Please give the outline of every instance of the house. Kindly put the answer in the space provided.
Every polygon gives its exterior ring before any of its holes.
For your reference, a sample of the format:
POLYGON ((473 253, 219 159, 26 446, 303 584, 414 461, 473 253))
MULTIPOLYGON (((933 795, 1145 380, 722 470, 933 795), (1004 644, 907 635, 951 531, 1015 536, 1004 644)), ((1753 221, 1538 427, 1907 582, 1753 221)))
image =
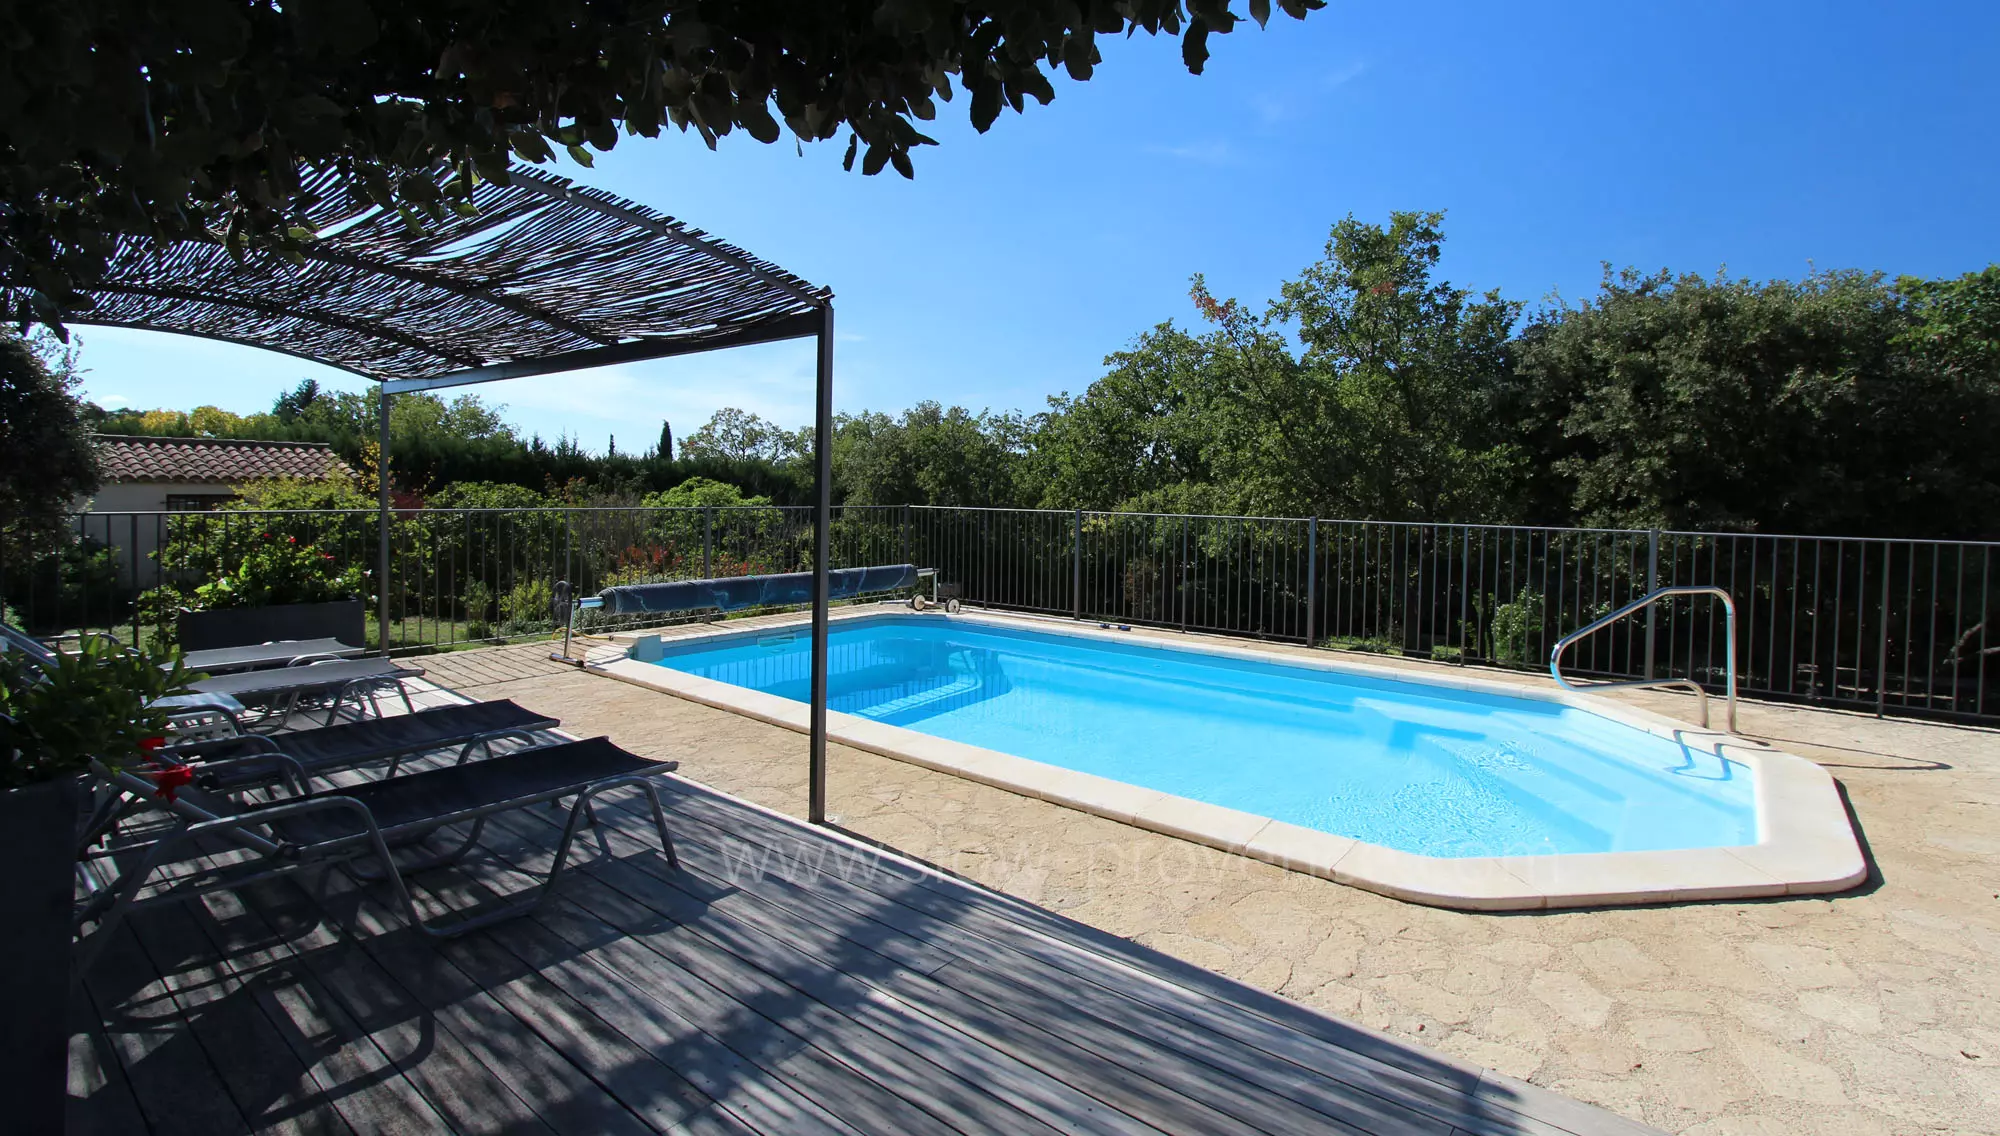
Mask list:
POLYGON ((119 513, 210 510, 236 496, 236 488, 248 482, 274 478, 319 479, 352 473, 327 444, 308 442, 100 435, 95 438, 103 484, 91 503, 92 511, 119 513))
POLYGON ((120 584, 147 586, 157 582, 151 554, 160 546, 167 528, 163 513, 211 510, 236 497, 238 488, 249 482, 282 477, 320 479, 352 473, 326 443, 198 438, 97 435, 95 441, 103 482, 79 521, 81 536, 113 549, 120 584))

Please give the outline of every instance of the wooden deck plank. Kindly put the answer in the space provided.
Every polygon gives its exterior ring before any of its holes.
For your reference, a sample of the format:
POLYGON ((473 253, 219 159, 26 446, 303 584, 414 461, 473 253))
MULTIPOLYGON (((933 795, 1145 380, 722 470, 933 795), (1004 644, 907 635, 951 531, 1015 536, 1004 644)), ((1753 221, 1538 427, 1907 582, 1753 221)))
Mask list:
POLYGON ((310 926, 287 941, 292 965, 304 970, 360 1034, 365 1034, 441 1118, 444 1129, 461 1132, 505 1131, 527 1134, 550 1131, 511 1089, 507 1081, 476 1060, 452 1031, 434 1019, 356 945, 344 940, 304 894, 275 901, 272 896, 283 884, 261 887, 248 910, 277 917, 291 911, 309 912, 310 926))
POLYGON ((137 1099, 104 1032, 94 1005, 81 990, 72 990, 69 1013, 72 1029, 69 1046, 69 1068, 65 1130, 68 1136, 124 1136, 145 1132, 145 1122, 137 1099))
POLYGON ((332 899, 353 916, 357 945, 385 972, 395 976, 405 993, 461 1041, 474 1059, 504 1079, 520 1098, 530 1103, 543 1124, 563 1136, 639 1136, 653 1131, 479 986, 438 950, 434 942, 393 920, 353 884, 337 876, 328 888, 332 899))
POLYGON ((346 1103, 327 1099, 294 1045, 297 1030, 282 1030, 267 1005, 271 976, 266 976, 261 991, 242 981, 241 972, 261 965, 261 958, 218 951, 187 906, 176 905, 139 913, 129 924, 189 1022, 189 1029, 254 1132, 347 1134, 353 1131, 346 1103))
MULTIPOLYGON (((999 894, 932 875, 887 858, 856 871, 860 851, 843 859, 813 847, 797 870, 814 877, 814 890, 832 899, 866 893, 860 900, 878 918, 894 921, 893 907, 905 907, 932 917, 921 937, 946 949, 964 949, 970 936, 1019 955, 1022 965, 1053 970, 1220 1032, 1225 1044, 1245 1044, 1298 1067, 1422 1111, 1474 1133, 1655 1133, 1654 1129, 1560 1097, 1570 1107, 1554 1110, 1566 1123, 1529 1111, 1553 1103, 1495 1080, 1482 1080, 1482 1071, 1352 1025, 999 894), (829 864, 854 877, 854 883, 823 869, 829 864)), ((744 840, 770 840, 780 849, 806 839, 787 821, 739 805, 703 787, 693 786, 675 800, 676 812, 721 827, 744 840)), ((636 808, 609 801, 610 810, 638 817, 636 808)))
MULTIPOLYGON (((635 1115, 660 1131, 746 1136, 754 1130, 694 1085, 678 1070, 632 1042, 521 959, 494 942, 489 933, 452 940, 439 948, 471 979, 635 1115)), ((440 871, 424 874, 423 889, 445 907, 461 910, 492 898, 492 891, 476 887, 460 873, 440 871)))
MULTIPOLYGON (((1057 1064, 1065 1081, 1112 1106, 1153 1124, 1194 1125, 1208 1132, 1249 1131, 1233 1125, 1227 1115, 1210 1111, 1184 1097, 1150 1090, 1150 1082, 1135 1078, 1083 1047, 1075 1045, 992 1007, 948 1005, 954 1000, 940 988, 918 992, 922 1001, 911 1000, 903 988, 869 982, 883 993, 916 1006, 920 1010, 999 1050, 1021 1057, 1024 1048, 1061 1049, 1065 1058, 1057 1064), (987 1020, 985 1029, 964 1029, 973 1017, 987 1020)), ((828 954, 844 950, 829 933, 818 933, 809 924, 774 922, 751 910, 733 911, 726 918, 742 925, 738 933, 776 938, 813 953, 828 954)), ((697 906, 703 928, 719 927, 717 905, 697 906)), ((884 959, 891 973, 913 974, 884 959)), ((700 898, 688 896, 694 905, 702 905, 700 898)), ((1067 1032, 1074 1023, 1064 1022, 1063 1027, 1067 1032)))
MULTIPOLYGON (((1181 993, 1175 999, 1147 998, 1143 985, 1135 993, 1130 972, 1108 975, 1073 968, 1067 977, 1084 981, 1065 983, 1063 989, 1110 1000, 1097 1003, 1112 1021, 1129 1018, 1148 1032, 1176 1028, 1189 1037, 1184 1054, 1218 1056, 1235 1047, 1266 1043, 1263 1058, 1279 1057, 1282 1064, 1260 1065, 1257 1057, 1237 1062, 1239 1069, 1288 1069, 1294 1084, 1272 1083, 1273 1077, 1258 1075, 1266 1089, 1295 1095, 1298 1083, 1325 1082, 1316 1097, 1348 1121, 1415 1129, 1431 1126, 1442 1132, 1461 1111, 1452 1108, 1462 1094, 1429 1082, 1394 1076, 1394 1070, 1370 1066, 1345 1054, 1329 1054, 1324 1043, 1264 1022, 1256 1028, 1215 1033, 1207 1027, 1217 1021, 1239 1026, 1230 1015, 1200 1014, 1208 1000, 1181 993), (1193 1011, 1195 1021, 1179 1016, 1193 1011)), ((873 882, 894 895, 845 883, 832 873, 821 871, 814 878, 814 893, 824 903, 853 904, 860 913, 902 928, 907 935, 955 952, 952 957, 989 969, 1030 973, 1048 970, 1052 959, 1074 954, 1070 948, 1016 935, 989 938, 959 925, 956 919, 974 914, 949 907, 949 895, 941 900, 880 878, 873 882), (904 906, 904 898, 919 906, 904 906)), ((695 858, 703 855, 701 826, 685 824, 695 858)), ((739 818, 736 836, 748 840, 762 833, 744 831, 739 818)), ((741 882, 742 861, 730 868, 741 882)))
POLYGON ((104 1025, 104 1035, 138 1101, 147 1131, 159 1136, 226 1136, 251 1130, 206 1056, 177 1003, 142 951, 129 923, 112 931, 90 972, 84 976, 84 985, 104 1025))
POLYGON ((1111 1126, 1108 1110, 1074 1090, 861 986, 841 971, 841 960, 816 958, 781 941, 712 937, 704 917, 682 922, 612 887, 601 875, 650 891, 658 885, 649 876, 621 874, 615 861, 597 863, 564 882, 566 898, 625 932, 631 939, 707 980, 754 1010, 816 1040, 828 1052, 966 1133, 1066 1132, 1087 1125, 1111 1126))
MULTIPOLYGON (((1086 1012, 1188 1058, 1212 1066, 1217 1075, 1234 1077, 1291 1099, 1313 1102, 1326 1114, 1342 1120, 1416 1130, 1425 1126, 1421 1112, 1413 1114, 1395 1085, 1383 1096, 1374 1077, 1342 1078, 1328 1068, 1323 1044, 1306 1037, 1291 1038, 1292 1045, 1270 1043, 1271 1031, 1212 1030, 1213 1021, 1192 1021, 1133 994, 1129 980, 1110 987, 1091 980, 1063 984, 1064 1004, 1073 1012, 1086 1012)), ((835 878, 821 878, 813 893, 820 906, 839 905, 897 928, 915 940, 936 944, 952 953, 953 962, 933 975, 950 982, 952 974, 1000 981, 1001 987, 981 990, 983 996, 995 999, 1035 998, 1039 988, 1024 985, 1013 976, 1042 970, 1046 963, 1014 942, 986 938, 928 911, 907 907, 896 897, 868 891, 835 878)), ((683 842, 699 860, 707 844, 730 836, 699 821, 691 824, 682 821, 683 842)), ((800 908, 799 917, 813 919, 813 910, 800 908)), ((1440 1120, 1434 1127, 1440 1132, 1450 1124, 1440 1120)))
POLYGON ((837 1040, 816 1034, 809 1037, 743 1003, 660 954, 630 940, 625 933, 573 903, 559 898, 533 921, 574 948, 588 950, 587 960, 611 973, 630 977, 634 991, 653 1005, 703 1023, 704 1029, 778 1083, 793 1088, 866 1133, 891 1132, 944 1136, 957 1130, 821 1047, 837 1040))
MULTIPOLYGON (((882 991, 1035 1066, 1060 1074, 1072 1085, 1153 1126, 1214 1132, 1290 1133, 1308 1125, 1331 1131, 1428 1131, 1442 1136, 1451 1126, 1380 1101, 1341 1099, 1317 1117, 1299 1102, 1296 1085, 1271 1085, 1239 1076, 1186 1052, 1166 1048, 1110 1019, 1093 1016, 1074 1003, 1027 984, 995 982, 956 972, 963 964, 949 963, 950 978, 917 974, 885 956, 877 967, 885 978, 865 979, 882 991), (1039 1021, 1061 1030, 1061 1035, 1035 1025, 1039 1021)), ((755 933, 784 938, 821 955, 847 954, 860 943, 843 946, 839 940, 853 920, 826 920, 824 913, 783 907, 759 896, 762 909, 730 896, 730 915, 755 933)), ((714 882, 689 884, 687 878, 711 850, 684 829, 680 844, 686 872, 675 872, 636 856, 629 863, 685 894, 690 904, 700 904, 714 882)), ((739 874, 733 877, 745 896, 755 896, 756 883, 739 874)), ((645 840, 637 833, 613 841, 645 840)), ((719 905, 710 903, 703 916, 712 915, 719 905)), ((1136 1028, 1147 1031, 1154 1023, 1141 1021, 1136 1028)))
MULTIPOLYGON (((832 1136, 859 1136, 878 1129, 857 1128, 769 1071, 752 1063, 725 1042, 667 1004, 644 996, 641 978, 614 970, 530 917, 500 925, 486 936, 494 943, 658 1060, 687 1078, 707 1096, 757 1130, 832 1136)), ((795 1051, 804 1046, 796 1037, 786 1048, 795 1051)), ((674 982, 699 981, 682 973, 674 982)), ((518 873, 500 872, 524 885, 518 873)), ((605 926, 612 941, 618 933, 605 926)))

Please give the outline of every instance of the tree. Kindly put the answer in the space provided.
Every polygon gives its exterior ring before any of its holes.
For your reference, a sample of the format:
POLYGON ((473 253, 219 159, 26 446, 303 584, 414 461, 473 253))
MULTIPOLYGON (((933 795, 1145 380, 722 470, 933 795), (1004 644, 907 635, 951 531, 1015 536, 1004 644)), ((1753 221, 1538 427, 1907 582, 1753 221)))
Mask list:
POLYGON ((1040 504, 1050 508, 1116 509, 1154 497, 1172 487, 1210 481, 1210 452, 1215 440, 1214 417, 1216 362, 1213 342, 1191 335, 1167 321, 1138 338, 1128 350, 1112 354, 1103 361, 1110 370, 1079 398, 1055 397, 1035 442, 1027 476, 1034 482, 1040 504))
POLYGON ((1015 478, 1026 439, 1026 425, 1018 415, 975 414, 962 407, 947 408, 926 399, 896 419, 876 411, 848 417, 839 421, 834 448, 835 483, 848 505, 889 505, 1006 506, 1018 501, 1015 478))
MULTIPOLYGON (((1820 271, 1797 283, 1626 271, 1606 278, 1594 302, 1540 314, 1519 350, 1519 381, 1571 443, 1552 465, 1572 488, 1572 510, 1585 524, 1861 534, 1970 535, 1970 524, 1989 529, 1997 478, 1989 441, 2000 405, 1994 384, 1962 383, 1949 376, 1952 333, 1933 328, 1876 274, 1820 271), (1934 343, 1942 354, 1926 361, 1923 344, 1934 343)), ((1546 436, 1547 419, 1526 426, 1546 436)))
POLYGON ((658 459, 671 462, 674 458, 674 439, 670 421, 663 420, 656 455, 658 459))
POLYGON ((1519 305, 1432 279, 1442 246, 1441 214, 1395 213, 1385 227, 1347 218, 1332 228, 1323 259, 1307 268, 1258 316, 1239 300, 1215 298, 1197 274, 1190 297, 1212 330, 1200 337, 1165 324, 1106 362, 1113 370, 1077 402, 1058 403, 1036 442, 1044 503, 1393 519, 1500 519, 1519 455, 1495 420, 1494 409, 1507 378, 1509 333, 1519 305), (1293 350, 1287 331, 1294 329, 1303 350, 1293 350))
POLYGON ((809 451, 810 439, 806 439, 806 450, 800 450, 800 432, 789 431, 753 413, 732 407, 719 409, 702 427, 681 441, 681 455, 683 459, 761 460, 775 462, 797 458, 809 451))
POLYGON ((1395 212, 1385 227, 1347 218, 1335 225, 1322 260, 1285 285, 1271 316, 1296 323, 1304 351, 1301 373, 1327 388, 1346 484, 1338 490, 1344 507, 1378 519, 1493 519, 1518 455, 1498 436, 1492 410, 1507 369, 1506 346, 1521 306, 1490 291, 1479 297, 1431 275, 1443 248, 1442 213, 1395 212))
POLYGON ((81 416, 81 405, 70 391, 78 379, 73 354, 39 337, 32 339, 0 332, 0 561, 17 562, 51 552, 69 538, 69 516, 80 498, 95 491, 100 481, 92 442, 81 416))
POLYGON ((308 413, 322 394, 316 379, 307 378, 302 380, 295 389, 280 396, 274 404, 272 413, 281 422, 289 424, 308 413))
MULTIPOLYGON (((1002 111, 1053 98, 1050 70, 1087 80, 1100 58, 1097 35, 1178 33, 1188 69, 1201 72, 1211 32, 1230 32, 1238 21, 1225 0, 1089 0, 1054 6, 1034 0, 907 0, 887 5, 868 0, 490 0, 235 2, 224 0, 104 0, 98 3, 15 6, 0 22, 0 278, 21 286, 15 318, 56 319, 73 286, 96 276, 119 233, 173 239, 212 234, 235 247, 294 247, 312 238, 305 216, 311 170, 332 170, 352 192, 402 213, 411 224, 464 203, 477 179, 506 181, 509 158, 545 163, 559 147, 584 165, 624 134, 652 137, 667 127, 696 132, 710 144, 739 128, 761 142, 827 140, 848 129, 845 162, 873 175, 888 166, 912 176, 911 150, 934 141, 917 129, 963 86, 974 126, 984 132, 1002 111)), ((1324 0, 1277 0, 1281 10, 1298 19, 1324 0)), ((1271 0, 1250 0, 1252 18, 1267 22, 1271 0)))

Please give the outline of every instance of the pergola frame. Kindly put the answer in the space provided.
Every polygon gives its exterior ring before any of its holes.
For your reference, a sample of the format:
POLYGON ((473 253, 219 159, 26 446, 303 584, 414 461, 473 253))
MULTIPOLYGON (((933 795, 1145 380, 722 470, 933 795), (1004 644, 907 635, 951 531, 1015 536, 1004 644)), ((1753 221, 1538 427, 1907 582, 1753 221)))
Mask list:
MULTIPOLYGON (((505 186, 487 182, 474 191, 475 212, 424 226, 360 200, 329 174, 307 186, 320 200, 311 210, 319 234, 294 262, 274 254, 231 255, 218 239, 161 244, 124 239, 103 278, 84 290, 89 302, 64 316, 68 323, 167 332, 255 346, 343 369, 379 384, 377 620, 382 652, 388 654, 391 497, 389 489, 390 413, 394 396, 793 339, 816 339, 814 587, 810 673, 809 820, 825 823, 834 313, 831 293, 708 235, 628 201, 548 175, 516 169, 505 186)), ((0 299, 12 303, 27 282, 0 278, 0 299)))

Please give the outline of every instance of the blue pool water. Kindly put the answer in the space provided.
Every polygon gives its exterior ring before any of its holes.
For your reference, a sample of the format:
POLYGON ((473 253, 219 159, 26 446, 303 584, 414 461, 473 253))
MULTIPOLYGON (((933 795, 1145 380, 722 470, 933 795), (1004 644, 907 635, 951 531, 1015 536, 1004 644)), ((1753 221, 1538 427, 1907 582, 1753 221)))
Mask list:
MULTIPOLYGON (((1756 843, 1755 792, 1746 767, 1590 713, 1547 702, 1265 662, 917 616, 838 622, 830 639, 830 707, 839 712, 1415 853, 1442 857, 1648 850, 1756 843)), ((671 645, 660 665, 800 701, 808 700, 808 636, 802 631, 671 645)))

